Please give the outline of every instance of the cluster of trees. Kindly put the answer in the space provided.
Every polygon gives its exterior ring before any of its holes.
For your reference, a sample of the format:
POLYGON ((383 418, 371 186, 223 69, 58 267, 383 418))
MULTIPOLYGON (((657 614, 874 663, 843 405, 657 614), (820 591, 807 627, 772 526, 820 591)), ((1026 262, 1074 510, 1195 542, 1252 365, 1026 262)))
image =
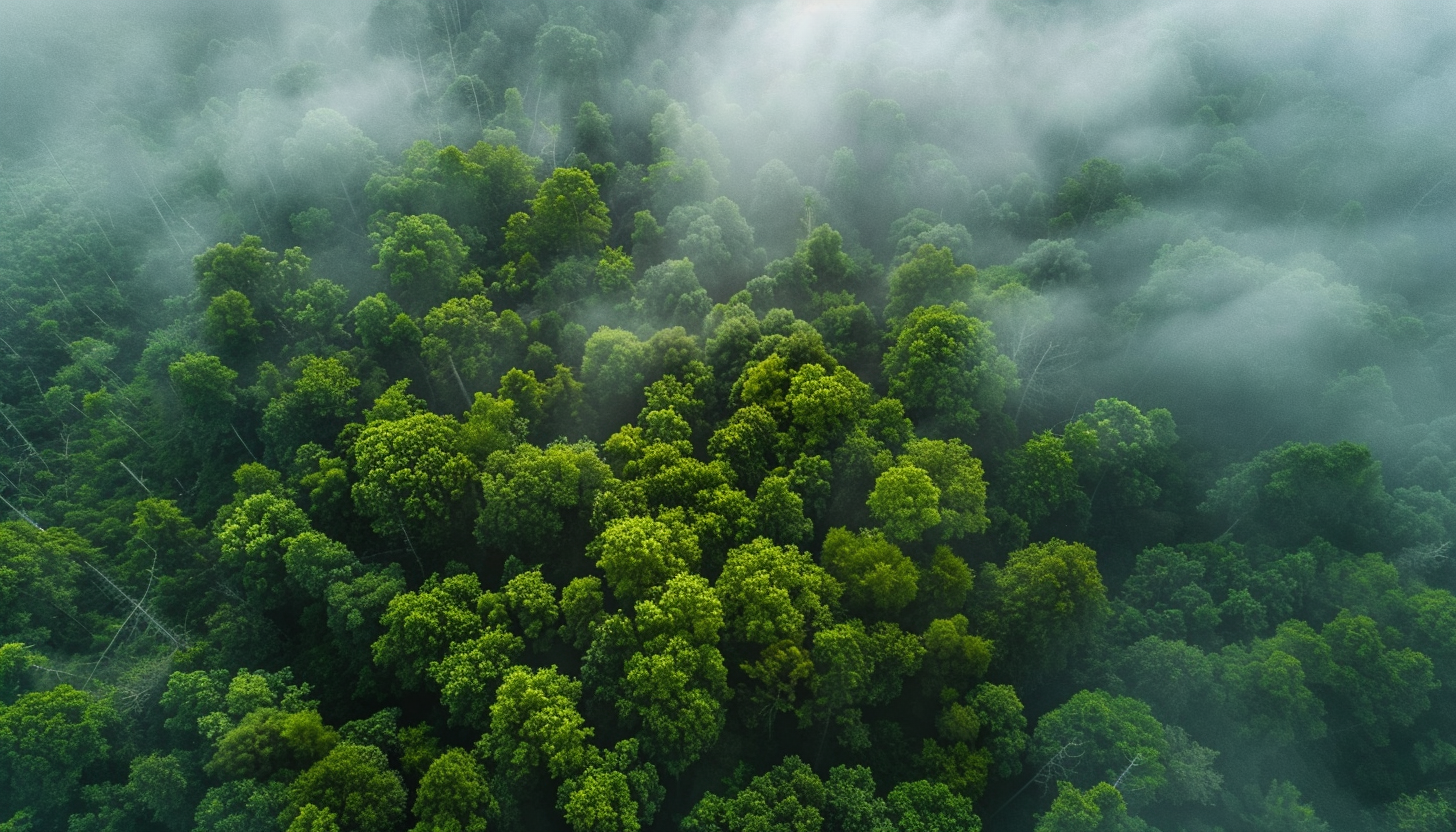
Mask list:
MULTIPOLYGON (((381 0, 353 41, 321 38, 305 62, 263 36, 176 47, 186 82, 147 106, 118 97, 116 128, 139 162, 10 149, 0 201, 0 498, 0 830, 374 832, 508 829, 861 830, 1447 830, 1456 820, 1456 582, 1445 560, 1456 529, 1456 428, 1432 371, 1450 352, 1450 317, 1410 312, 1416 278, 1375 289, 1339 278, 1372 258, 1397 258, 1419 273, 1422 239, 1364 233, 1382 216, 1415 216, 1398 188, 1340 204, 1319 171, 1340 165, 1348 146, 1285 148, 1259 121, 1276 111, 1308 123, 1342 118, 1304 75, 1241 77, 1190 45, 1197 82, 1172 104, 1188 149, 1182 162, 1057 156, 1036 171, 1002 171, 973 186, 946 147, 963 119, 929 77, 904 107, 889 96, 904 78, 888 70, 839 96, 832 132, 769 159, 743 123, 696 121, 679 85, 695 71, 683 53, 638 67, 639 51, 732 18, 735 3, 692 9, 381 0), (327 106, 331 84, 380 67, 402 71, 414 120, 349 119, 327 106), (1300 228, 1301 258, 1246 252, 1204 203, 1300 228), (1193 367, 1207 375, 1199 391, 1169 381, 1193 367)), ((1007 25, 1050 26, 1065 8, 1003 3, 1007 25)))

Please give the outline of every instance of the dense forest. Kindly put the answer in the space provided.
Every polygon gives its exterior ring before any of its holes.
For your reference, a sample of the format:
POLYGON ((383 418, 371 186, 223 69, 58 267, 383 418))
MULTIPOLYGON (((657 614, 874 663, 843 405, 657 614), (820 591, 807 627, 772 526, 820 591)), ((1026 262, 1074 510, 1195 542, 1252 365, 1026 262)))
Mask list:
POLYGON ((815 832, 1456 830, 1456 109, 1456 23, 1447 2, 779 0, 335 0, 319 3, 7 0, 0 12, 0 832, 483 832, 487 830, 815 832))

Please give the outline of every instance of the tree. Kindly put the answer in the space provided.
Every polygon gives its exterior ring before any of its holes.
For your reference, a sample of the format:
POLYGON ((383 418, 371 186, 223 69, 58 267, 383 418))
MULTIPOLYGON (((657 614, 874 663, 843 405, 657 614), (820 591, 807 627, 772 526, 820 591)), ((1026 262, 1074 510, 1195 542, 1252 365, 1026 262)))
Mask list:
POLYGON ((1248 649, 1234 644, 1224 649, 1217 664, 1217 675, 1225 693, 1225 701, 1239 724, 1241 733, 1280 743, 1322 738, 1326 733, 1324 704, 1309 687, 1327 681, 1334 672, 1329 646, 1304 622, 1290 621, 1281 625, 1273 638, 1256 640, 1248 649))
POLYGON ((26 809, 46 817, 63 809, 79 785, 84 768, 106 759, 111 749, 106 737, 119 718, 108 702, 98 699, 65 683, 48 690, 21 695, 12 705, 0 706, 0 785, 0 816, 9 816, 26 809))
POLYGON ((505 550, 530 550, 548 543, 562 533, 568 522, 582 523, 597 494, 611 486, 615 479, 607 465, 600 460, 594 448, 588 443, 575 445, 553 444, 543 449, 523 443, 510 451, 498 451, 488 458, 480 479, 484 493, 475 533, 481 542, 505 550))
POLYGON ((919 425, 951 435, 971 433, 982 426, 982 417, 1000 414, 1008 392, 1017 387, 1015 366, 996 350, 990 326, 965 315, 963 305, 921 307, 908 313, 896 331, 894 342, 884 356, 883 371, 889 382, 889 394, 903 402, 907 413, 919 425))
POLYGON ((526 776, 532 769, 545 768, 553 778, 572 777, 585 769, 589 762, 590 740, 593 733, 575 707, 581 692, 581 683, 562 675, 553 666, 539 670, 517 667, 507 672, 496 694, 496 701, 491 707, 490 728, 477 745, 478 751, 496 762, 502 774, 512 779, 526 776))
POLYGON ((645 516, 630 516, 611 521, 589 547, 588 552, 605 574, 608 585, 619 599, 626 602, 655 597, 673 576, 696 566, 701 556, 696 535, 682 523, 664 521, 645 516))
POLYGON ((855 535, 842 528, 833 528, 826 534, 821 553, 821 560, 826 570, 845 587, 843 599, 847 607, 852 611, 884 618, 892 617, 915 599, 920 574, 912 561, 878 531, 863 531, 855 535))
POLYGON ((981 825, 980 818, 972 812, 972 800, 952 792, 945 784, 916 780, 901 783, 895 786, 885 798, 887 813, 894 829, 904 832, 979 832, 981 825))
POLYGON ((556 599, 556 588, 543 578, 539 567, 517 574, 507 582, 502 592, 505 598, 505 604, 527 638, 534 640, 553 633, 559 616, 559 609, 556 599))
POLYGON ((970 299, 977 277, 976 268, 968 264, 956 266, 950 248, 938 248, 929 244, 922 244, 910 257, 890 274, 889 302, 885 310, 885 317, 892 320, 903 318, 916 308, 937 305, 948 307, 957 302, 964 303, 970 299))
POLYGON ((473 257, 491 262, 499 248, 506 220, 537 192, 538 185, 534 173, 539 161, 512 144, 500 145, 480 142, 465 152, 453 146, 440 148, 422 139, 404 151, 396 172, 371 175, 365 189, 374 208, 387 214, 415 215, 434 214, 443 217, 452 228, 459 230, 473 257))
POLYGON ((390 769, 384 752, 376 747, 344 743, 337 746, 325 757, 305 771, 288 787, 289 812, 285 817, 296 817, 309 804, 334 813, 340 829, 356 829, 362 832, 391 832, 401 824, 405 816, 406 791, 399 775, 390 769))
POLYGON ((1251 788, 1256 805, 1249 807, 1255 811, 1244 814, 1242 819, 1256 832, 1328 832, 1329 826, 1317 816, 1313 807, 1301 801, 1301 792, 1290 782, 1275 780, 1260 800, 1257 788, 1251 788))
POLYGON ((821 828, 826 795, 824 784, 812 770, 796 756, 790 756, 764 774, 754 777, 748 786, 729 797, 722 797, 712 792, 705 794, 682 822, 683 832, 734 832, 751 829, 816 832, 821 828))
POLYGON ((1034 677, 1049 670, 1060 668, 1078 645, 1091 638, 1106 614, 1106 593, 1093 551, 1084 545, 1055 539, 1010 553, 1004 569, 987 564, 980 583, 991 595, 991 604, 983 615, 982 625, 999 646, 998 655, 1015 664, 1007 668, 1022 678, 1034 677))
POLYGON ((1055 215, 1066 215, 1066 225, 1081 225, 1098 214, 1111 209, 1119 204, 1119 198, 1128 198, 1123 167, 1103 158, 1092 158, 1083 163, 1077 176, 1066 178, 1056 196, 1055 215))
MULTIPOLYGON (((812 654, 816 672, 812 685, 814 697, 800 714, 804 720, 818 719, 824 723, 825 737, 838 716, 849 716, 852 723, 857 723, 860 708, 888 703, 900 694, 904 679, 919 670, 926 651, 916 636, 902 632, 897 625, 881 621, 867 628, 856 618, 815 632, 812 654)), ((864 745, 857 739, 841 737, 841 742, 852 747, 864 745)))
POLYGON ((497 625, 487 629, 479 637, 452 643, 443 658, 429 665, 428 674, 440 691, 440 702, 449 710, 451 723, 481 729, 488 725, 490 706, 497 686, 506 673, 514 667, 524 648, 522 638, 497 625))
POLYGON ((1105 782, 1097 783, 1085 791, 1081 791, 1069 782, 1059 781, 1057 796, 1048 810, 1038 816, 1035 832, 1151 832, 1150 828, 1137 818, 1128 815, 1124 797, 1117 788, 1105 782))
POLYGON ((1114 696, 1100 690, 1084 690, 1040 718, 1032 738, 1029 761, 1040 767, 1069 743, 1076 748, 1081 760, 1075 779, 1090 786, 1099 780, 1120 783, 1124 794, 1131 793, 1138 802, 1151 802, 1167 783, 1166 756, 1167 742, 1163 726, 1152 715, 1146 704, 1128 697, 1114 696))
POLYGON ((890 537, 905 542, 918 542, 925 532, 943 521, 939 510, 940 490, 924 470, 907 462, 890 468, 877 477, 873 491, 869 494, 868 505, 871 515, 882 523, 890 537))
POLYGON ((808 554, 791 545, 779 546, 764 538, 757 538, 753 542, 730 550, 724 567, 714 586, 722 605, 729 638, 733 642, 762 646, 784 641, 794 644, 804 644, 810 632, 832 624, 832 608, 843 592, 841 585, 813 561, 808 554))
POLYGON ((439 303, 455 291, 469 255, 469 249, 444 218, 434 214, 410 215, 390 214, 371 235, 378 260, 374 268, 388 275, 391 284, 401 289, 406 308, 417 314, 439 303))
POLYGON ((813 536, 813 523, 804 515, 804 502, 801 496, 793 490, 788 477, 770 476, 762 481, 753 500, 752 509, 755 531, 758 536, 778 542, 789 544, 803 544, 813 536))
POLYGON ((318 712, 311 710, 289 712, 273 708, 260 708, 249 713, 231 730, 217 740, 217 750, 205 768, 208 773, 230 779, 267 779, 279 770, 302 771, 324 757, 338 742, 337 732, 323 724, 318 712))
POLYGON ((777 425, 772 415, 760 405, 752 404, 736 409, 725 424, 714 432, 708 444, 709 453, 716 459, 726 462, 736 474, 738 483, 746 490, 755 490, 769 471, 774 468, 777 425))
POLYGON ((985 530, 990 524, 985 512, 986 490, 981 461, 973 456, 970 448, 957 439, 944 440, 914 439, 905 443, 900 460, 925 471, 939 492, 938 510, 941 516, 939 535, 943 540, 952 540, 985 530))
POLYGON ((302 287, 310 265, 309 259, 297 248, 288 249, 280 259, 276 253, 263 248, 261 237, 243 234, 238 245, 218 243, 193 259, 193 268, 202 299, 216 298, 229 292, 237 292, 269 314, 273 311, 286 291, 302 287))
POLYGON ((1087 501, 1078 484, 1077 472, 1073 458, 1062 439, 1047 430, 1033 436, 1009 454, 1005 472, 1004 498, 1007 508, 1021 516, 1031 526, 1035 526, 1065 506, 1087 501))
POLYGON ((378 534, 390 534, 403 527, 421 532, 441 531, 460 515, 468 484, 476 472, 474 464, 459 450, 461 427, 457 420, 428 413, 422 413, 396 420, 382 419, 369 422, 358 435, 352 449, 357 480, 352 487, 354 502, 361 514, 368 518, 378 534))
POLYGON ((712 302, 696 275, 693 261, 688 259, 666 261, 648 268, 635 288, 633 306, 653 324, 664 327, 680 326, 691 333, 701 329, 703 319, 712 308, 712 302))
POLYGON ((270 454, 277 460, 291 460, 297 447, 306 443, 331 444, 348 419, 355 415, 356 398, 353 391, 361 384, 347 366, 337 359, 307 355, 295 360, 289 366, 299 374, 283 391, 269 401, 263 413, 262 435, 267 442, 270 454))
POLYGON ((484 832, 487 828, 485 816, 494 812, 495 804, 484 773, 473 757, 462 749, 453 748, 436 758, 420 781, 412 811, 419 820, 411 832, 484 832))
POLYGON ((262 340, 263 325, 255 317, 253 305, 245 295, 235 290, 229 290, 211 300, 204 313, 204 333, 208 341, 230 356, 241 359, 249 354, 252 347, 262 340))
POLYGON ((517 313, 508 309, 498 314, 494 312, 491 301, 481 294, 463 298, 450 298, 424 315, 420 346, 421 356, 428 367, 437 390, 458 390, 466 404, 473 402, 473 393, 497 388, 501 376, 515 364, 526 340, 526 327, 517 313))
POLYGON ((219 553, 218 562, 236 576, 248 600, 263 609, 275 609, 289 599, 289 585, 286 581, 285 554, 296 537, 311 530, 307 516, 289 499, 272 490, 249 495, 240 491, 234 501, 220 510, 215 524, 219 553))
POLYGON ((1032 243, 1023 254, 1012 263, 1011 267, 1025 275, 1031 288, 1039 290, 1061 287, 1075 287, 1084 282, 1092 270, 1087 260, 1087 253, 1077 248, 1075 239, 1068 238, 1061 240, 1040 239, 1032 243))
POLYGON ((483 635, 483 625, 476 608, 482 593, 478 579, 473 573, 449 577, 441 581, 434 575, 416 592, 399 594, 390 601, 381 621, 385 631, 373 645, 374 662, 382 667, 393 669, 405 689, 416 689, 425 678, 431 664, 443 659, 453 644, 466 642, 483 635))
POLYGON ((1374 619, 1342 610, 1334 620, 1324 625, 1319 636, 1329 647, 1335 670, 1330 681, 1339 716, 1358 724, 1372 745, 1383 746, 1390 742, 1390 730, 1396 726, 1411 726, 1431 705, 1429 694, 1438 687, 1430 658, 1409 648, 1391 649, 1387 647, 1374 619))
POLYGON ((1338 546, 1357 550, 1376 541, 1391 501, 1384 489, 1380 464, 1365 447, 1345 441, 1333 445, 1288 443, 1261 453, 1248 463, 1237 465, 1211 489, 1199 510, 1227 518, 1232 523, 1238 523, 1239 536, 1280 546, 1299 546, 1317 534, 1338 546))
POLYGON ((513 215, 508 223, 505 244, 507 251, 518 255, 530 253, 543 262, 568 254, 583 255, 594 253, 606 238, 611 226, 606 205, 601 200, 596 183, 588 172, 575 168, 557 168, 540 186, 530 205, 529 218, 524 214, 513 215))
POLYGON ((985 674, 993 653, 993 645, 989 640, 969 633, 969 620, 963 615, 958 614, 948 619, 932 620, 923 636, 926 653, 926 682, 932 692, 948 687, 954 690, 966 689, 972 680, 985 674))
MULTIPOLYGON (((731 695, 727 685, 727 672, 716 644, 695 644, 687 635, 658 635, 646 649, 626 660, 623 687, 624 698, 617 707, 623 716, 634 716, 641 720, 645 748, 652 757, 661 761, 668 773, 679 774, 711 748, 716 741, 726 719, 724 703, 731 695)), ((701 582, 701 589, 706 591, 706 582, 701 582)))
POLYGON ((1082 415, 1064 431, 1064 444, 1071 453, 1085 488, 1105 506, 1127 508, 1148 505, 1159 497, 1161 490, 1152 477, 1167 467, 1170 461, 1169 450, 1178 439, 1171 413, 1163 409, 1151 409, 1145 414, 1129 403, 1118 399, 1101 399, 1095 403, 1093 411, 1082 415))

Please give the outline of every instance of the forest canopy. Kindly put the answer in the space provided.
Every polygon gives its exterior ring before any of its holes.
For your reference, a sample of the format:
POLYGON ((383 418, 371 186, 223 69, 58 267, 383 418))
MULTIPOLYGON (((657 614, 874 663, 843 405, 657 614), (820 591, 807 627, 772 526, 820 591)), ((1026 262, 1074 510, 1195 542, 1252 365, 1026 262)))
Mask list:
POLYGON ((0 832, 956 831, 1456 830, 1456 303, 1455 27, 1437 0, 1355 3, 940 2, 341 0, 310 4, 19 1, 0 6, 0 820, 0 832))

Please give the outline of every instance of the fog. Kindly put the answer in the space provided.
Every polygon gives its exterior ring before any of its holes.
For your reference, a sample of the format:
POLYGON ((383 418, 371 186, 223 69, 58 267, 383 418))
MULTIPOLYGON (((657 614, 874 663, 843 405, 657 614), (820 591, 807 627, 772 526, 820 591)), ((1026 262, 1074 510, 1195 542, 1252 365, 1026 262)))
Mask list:
MULTIPOLYGON (((890 275, 928 241, 978 269, 984 292, 968 299, 1016 365, 1020 384, 1007 397, 1010 436, 976 435, 996 457, 1042 430, 1060 430, 1108 397, 1172 412, 1180 440, 1177 490, 1189 511, 1231 466, 1287 442, 1355 441, 1371 448, 1388 488, 1456 501, 1456 19, 1449 0, 1182 0, 856 0, 544 2, 529 6, 486 0, 350 0, 202 3, 181 0, 8 0, 0 4, 0 276, 5 412, 50 414, 46 389, 90 372, 104 384, 166 374, 166 362, 201 344, 193 258, 216 244, 255 234, 274 252, 298 245, 313 260, 312 273, 345 287, 349 307, 391 285, 376 263, 384 201, 370 178, 408 173, 409 147, 511 143, 541 162, 538 181, 558 166, 611 162, 600 191, 612 215, 607 241, 637 258, 636 275, 670 257, 688 256, 713 304, 749 293, 755 312, 786 304, 807 322, 833 304, 796 299, 766 276, 821 222, 840 232, 875 327, 886 326, 890 275), (116 349, 99 370, 77 357, 87 337, 116 349), (612 116, 605 140, 577 115, 586 101, 612 116), (638 212, 651 211, 665 236, 651 250, 638 212), (558 47, 542 35, 553 25, 569 30, 558 47), (993 294, 1009 280, 1027 291, 993 294)), ((499 227, 475 229, 470 254, 500 310, 513 303, 526 325, 563 311, 573 325, 660 328, 599 298, 538 295, 501 301, 506 235, 499 227)), ((1225 750, 1262 779, 1297 780, 1336 828, 1357 828, 1374 803, 1349 785, 1356 763, 1225 750)), ((14 429, 3 492, 23 506, 42 506, 32 437, 14 429)), ((885 329, 847 363, 884 395, 885 329)), ((1227 524, 1207 518, 1166 522, 1187 536, 1227 524)), ((256 360, 237 366, 239 391, 267 376, 256 360)), ((1119 579, 1145 537, 1128 531, 1119 579)), ((249 456, 254 435, 232 428, 249 456)))

